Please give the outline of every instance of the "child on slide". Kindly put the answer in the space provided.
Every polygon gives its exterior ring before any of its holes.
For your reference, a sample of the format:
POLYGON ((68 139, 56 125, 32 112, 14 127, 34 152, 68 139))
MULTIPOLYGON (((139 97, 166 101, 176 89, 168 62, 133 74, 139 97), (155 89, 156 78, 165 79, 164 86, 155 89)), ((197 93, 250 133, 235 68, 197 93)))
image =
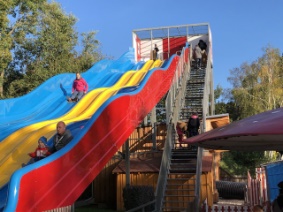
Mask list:
POLYGON ((29 164, 31 164, 44 158, 51 154, 49 151, 47 144, 47 138, 43 136, 38 140, 38 147, 36 148, 34 152, 28 153, 28 154, 31 158, 29 162, 26 164, 23 163, 22 166, 23 167, 29 164))
POLYGON ((80 73, 76 73, 76 78, 73 82, 72 89, 72 96, 67 98, 68 102, 76 102, 80 100, 87 91, 88 89, 88 85, 86 81, 81 77, 80 73))

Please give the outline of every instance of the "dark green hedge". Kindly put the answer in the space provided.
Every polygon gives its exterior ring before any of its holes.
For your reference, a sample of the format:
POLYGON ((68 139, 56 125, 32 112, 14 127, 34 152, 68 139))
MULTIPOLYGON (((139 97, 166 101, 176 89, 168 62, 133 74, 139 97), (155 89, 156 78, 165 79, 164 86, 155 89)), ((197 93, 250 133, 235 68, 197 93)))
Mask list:
MULTIPOLYGON (((128 210, 132 209, 149 202, 154 200, 155 199, 154 194, 154 188, 151 186, 131 186, 123 188, 123 192, 124 206, 126 210, 128 210)), ((150 205, 145 208, 145 211, 153 211, 154 209, 154 205, 150 205)))

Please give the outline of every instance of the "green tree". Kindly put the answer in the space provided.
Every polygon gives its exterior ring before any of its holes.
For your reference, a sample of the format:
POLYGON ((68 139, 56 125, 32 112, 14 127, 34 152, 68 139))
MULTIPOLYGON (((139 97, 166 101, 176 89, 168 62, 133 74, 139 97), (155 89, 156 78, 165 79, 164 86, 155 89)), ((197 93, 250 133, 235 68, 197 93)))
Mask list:
POLYGON ((4 93, 3 87, 5 72, 9 64, 12 60, 12 56, 13 40, 17 39, 19 42, 24 35, 30 31, 25 31, 22 29, 26 29, 33 24, 36 19, 37 14, 36 11, 41 4, 45 0, 31 0, 27 1, 13 0, 2 0, 0 3, 0 63, 0 97, 3 98, 3 91, 4 93))
POLYGON ((12 82, 6 81, 5 91, 5 95, 9 97, 22 95, 30 91, 44 81, 57 73, 67 72, 73 58, 72 52, 77 42, 77 37, 73 27, 76 21, 74 17, 70 15, 65 15, 61 9, 59 4, 55 3, 42 2, 36 9, 35 15, 27 18, 25 23, 13 28, 15 29, 12 34, 13 44, 13 59, 8 66, 6 75, 9 80, 14 79, 12 82), (10 76, 15 76, 15 75, 19 77, 16 79, 10 76), (23 76, 18 76, 20 72, 23 76))
POLYGON ((222 155, 222 160, 220 164, 222 168, 229 172, 230 174, 237 175, 244 175, 244 177, 247 173, 247 171, 250 171, 251 175, 255 176, 255 167, 259 167, 260 165, 261 164, 270 161, 270 160, 269 156, 268 158, 265 153, 260 151, 247 152, 239 151, 231 151, 227 152, 223 152, 222 155))
MULTIPOLYGON (((226 102, 221 102, 221 105, 218 106, 218 110, 224 110, 232 114, 230 118, 234 121, 269 110, 282 107, 283 99, 282 79, 283 71, 283 60, 278 49, 274 49, 269 46, 263 49, 264 51, 264 55, 250 64, 244 63, 238 68, 233 69, 231 72, 231 76, 227 79, 232 83, 233 87, 230 91, 228 89, 226 96, 226 102)), ((253 174, 256 166, 257 167, 262 163, 274 160, 277 154, 266 154, 266 152, 260 151, 253 152, 233 151, 223 153, 223 156, 221 166, 232 174, 246 174, 248 169, 253 174)))
POLYGON ((283 79, 282 59, 278 51, 280 50, 269 47, 264 48, 264 55, 252 63, 251 64, 245 63, 239 68, 236 68, 231 71, 231 76, 227 79, 232 83, 233 87, 231 91, 234 101, 238 105, 240 112, 240 119, 269 110, 277 108, 283 106, 283 91, 282 87, 283 79))
POLYGON ((60 5, 54 2, 42 1, 40 5, 34 8, 33 16, 24 15, 27 17, 25 23, 15 27, 11 36, 13 47, 9 50, 14 54, 6 69, 4 85, 4 91, 5 97, 13 97, 20 96, 29 92, 49 78, 60 73, 84 71, 90 68, 94 63, 103 57, 99 50, 99 42, 95 38, 96 32, 82 33, 82 42, 83 50, 79 54, 75 49, 78 44, 78 34, 75 30, 76 19, 73 15, 65 14, 60 5))
POLYGON ((214 90, 215 102, 215 114, 223 114, 228 113, 230 118, 230 120, 231 122, 239 119, 239 111, 237 106, 233 100, 233 98, 230 94, 230 89, 224 89, 220 86, 222 85, 217 85, 216 89, 214 90))
POLYGON ((91 32, 83 33, 81 34, 82 38, 81 44, 83 48, 82 49, 81 53, 77 58, 76 60, 78 65, 77 70, 79 70, 83 71, 88 69, 92 66, 94 62, 98 61, 104 58, 99 50, 100 44, 100 42, 95 38, 97 33, 96 31, 89 31, 91 32))

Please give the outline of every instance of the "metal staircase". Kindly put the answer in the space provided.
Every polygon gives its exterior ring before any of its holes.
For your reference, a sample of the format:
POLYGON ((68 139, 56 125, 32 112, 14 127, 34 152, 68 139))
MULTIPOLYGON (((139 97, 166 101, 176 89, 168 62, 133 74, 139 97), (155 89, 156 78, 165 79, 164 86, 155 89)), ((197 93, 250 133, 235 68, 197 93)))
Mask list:
MULTIPOLYGON (((162 211, 184 211, 188 209, 189 203, 195 201, 195 195, 197 163, 197 153, 196 149, 188 146, 182 149, 178 149, 180 145, 175 137, 173 149, 171 151, 171 158, 168 158, 169 164, 167 178, 163 200, 162 205, 162 211)), ((180 113, 180 118, 187 120, 192 112, 197 112, 201 120, 203 110, 202 105, 204 90, 205 77, 206 69, 197 69, 191 68, 189 80, 187 80, 185 94, 185 104, 180 113)))
POLYGON ((190 151, 186 149, 176 149, 172 151, 172 156, 170 160, 170 167, 168 173, 167 181, 166 186, 163 202, 162 211, 185 211, 188 207, 188 203, 192 201, 195 197, 195 184, 196 162, 197 158, 196 155, 196 151, 190 151))
POLYGON ((205 77, 206 69, 196 69, 192 68, 190 72, 190 78, 187 83, 185 101, 185 106, 186 107, 182 108, 181 117, 184 119, 188 119, 191 113, 196 112, 197 112, 201 120, 202 118, 203 109, 203 105, 202 103, 204 95, 204 91, 205 77))

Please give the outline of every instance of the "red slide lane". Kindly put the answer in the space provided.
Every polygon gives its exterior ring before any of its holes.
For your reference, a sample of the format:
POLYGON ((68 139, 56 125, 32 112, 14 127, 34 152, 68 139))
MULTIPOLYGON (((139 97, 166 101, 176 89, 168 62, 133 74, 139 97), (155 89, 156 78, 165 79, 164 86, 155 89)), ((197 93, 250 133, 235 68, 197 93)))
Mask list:
POLYGON ((101 114, 74 148, 58 159, 50 163, 28 173, 23 176, 20 182, 18 203, 16 209, 18 211, 42 211, 70 205, 73 204, 80 195, 99 173, 119 148, 127 139, 137 126, 167 92, 170 87, 179 58, 175 56, 167 70, 155 70, 143 88, 139 93, 132 95, 130 93, 114 100, 105 108, 101 114))

